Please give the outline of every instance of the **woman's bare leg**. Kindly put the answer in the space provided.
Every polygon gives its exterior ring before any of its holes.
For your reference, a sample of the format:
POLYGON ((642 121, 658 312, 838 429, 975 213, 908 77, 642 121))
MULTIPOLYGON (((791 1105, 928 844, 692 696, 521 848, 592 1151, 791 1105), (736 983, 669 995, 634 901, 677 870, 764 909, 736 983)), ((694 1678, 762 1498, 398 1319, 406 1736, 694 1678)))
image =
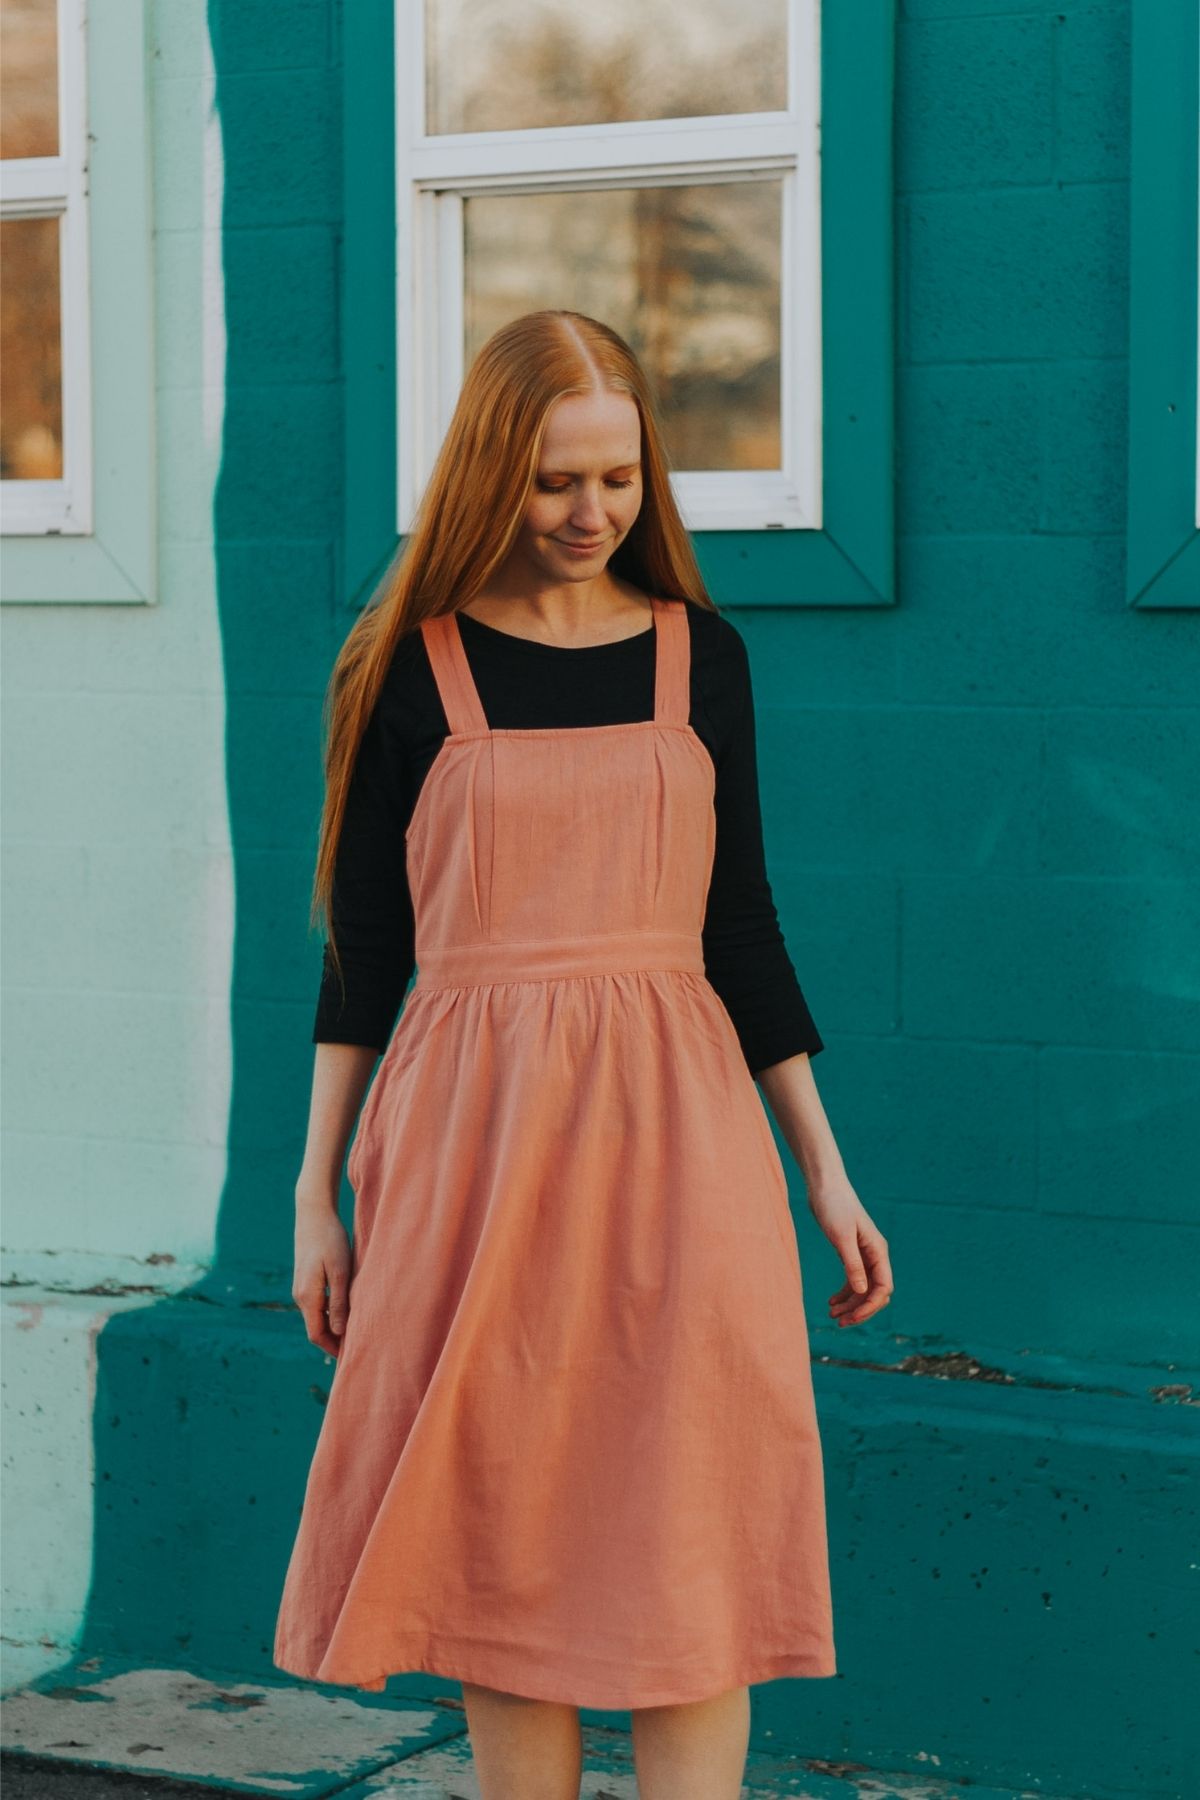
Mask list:
POLYGON ((579 1800, 582 1771, 582 1740, 578 1706, 538 1700, 464 1682, 461 1683, 475 1774, 483 1800, 579 1800))
POLYGON ((632 1711, 632 1736, 639 1800, 740 1800, 749 1740, 750 1711, 747 1685, 703 1701, 658 1707, 638 1708, 632 1711))

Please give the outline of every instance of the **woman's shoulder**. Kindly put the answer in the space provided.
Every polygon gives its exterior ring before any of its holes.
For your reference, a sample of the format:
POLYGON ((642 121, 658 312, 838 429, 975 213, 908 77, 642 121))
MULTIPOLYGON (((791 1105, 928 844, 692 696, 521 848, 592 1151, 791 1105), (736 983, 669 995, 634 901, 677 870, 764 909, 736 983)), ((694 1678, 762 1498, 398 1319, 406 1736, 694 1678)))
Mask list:
POLYGON ((394 645, 381 689, 381 701, 393 706, 427 698, 428 691, 433 685, 431 664, 422 631, 416 625, 403 631, 394 645))
POLYGON ((693 637, 702 642, 731 650, 744 646, 743 636, 727 614, 715 606, 685 597, 683 601, 693 637))
POLYGON ((698 673, 703 673, 707 683, 718 688, 739 689, 746 678, 749 667, 747 647, 742 634, 727 616, 714 607, 685 598, 694 664, 698 673))
POLYGON ((437 690, 422 633, 417 627, 402 633, 393 648, 372 711, 369 729, 389 740, 411 746, 427 732, 431 715, 437 712, 437 690))

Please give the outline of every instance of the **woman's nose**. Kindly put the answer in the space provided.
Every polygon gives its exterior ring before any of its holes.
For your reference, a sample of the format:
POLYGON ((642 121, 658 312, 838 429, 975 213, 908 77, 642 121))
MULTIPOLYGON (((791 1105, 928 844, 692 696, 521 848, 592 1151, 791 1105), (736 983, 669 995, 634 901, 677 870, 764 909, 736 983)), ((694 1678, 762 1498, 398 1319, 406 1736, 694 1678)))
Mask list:
POLYGON ((581 496, 579 503, 572 516, 572 522, 581 532, 589 527, 603 526, 606 520, 606 511, 601 497, 598 493, 588 492, 581 496))

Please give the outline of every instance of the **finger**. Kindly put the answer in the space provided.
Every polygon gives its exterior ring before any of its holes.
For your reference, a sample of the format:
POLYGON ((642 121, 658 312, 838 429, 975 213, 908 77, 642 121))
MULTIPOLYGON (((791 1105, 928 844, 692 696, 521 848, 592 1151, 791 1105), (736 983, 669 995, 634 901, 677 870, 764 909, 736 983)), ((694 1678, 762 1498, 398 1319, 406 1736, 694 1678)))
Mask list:
POLYGON ((337 1340, 331 1334, 327 1317, 324 1292, 318 1295, 310 1291, 295 1296, 295 1302, 301 1312, 307 1337, 314 1345, 331 1353, 336 1352, 337 1340))
POLYGON ((837 1321, 839 1328, 854 1325, 865 1322, 878 1309, 869 1307, 840 1316, 837 1321))
POLYGON ((328 1354, 336 1356, 340 1348, 341 1339, 333 1333, 328 1318, 323 1297, 312 1316, 308 1332, 311 1341, 315 1346, 328 1354))
POLYGON ((844 1312, 838 1321, 840 1325, 859 1323, 874 1315, 890 1302, 892 1291, 891 1287, 879 1286, 873 1288, 863 1300, 850 1311, 844 1312))
POLYGON ((859 1248, 856 1236, 838 1243, 837 1248, 845 1269, 847 1280, 843 1291, 853 1291, 861 1294, 868 1290, 870 1283, 859 1248))
POLYGON ((861 1241, 863 1261, 869 1274, 865 1291, 851 1292, 845 1285, 830 1303, 840 1314, 852 1308, 854 1320, 867 1317, 886 1301, 894 1286, 886 1239, 879 1232, 873 1231, 864 1235, 861 1241), (870 1312, 862 1310, 869 1302, 870 1312), (883 1295, 883 1300, 878 1300, 877 1295, 883 1295))
POLYGON ((345 1332, 348 1320, 348 1283, 345 1274, 338 1274, 330 1280, 329 1298, 326 1310, 330 1330, 340 1338, 345 1332))
POLYGON ((846 1283, 829 1298, 830 1309, 836 1311, 842 1311, 859 1306, 870 1297, 877 1284, 869 1280, 865 1290, 856 1290, 846 1283))
POLYGON ((887 1240, 880 1236, 865 1240, 863 1253, 871 1278, 872 1285, 881 1285, 891 1289, 893 1282, 893 1275, 889 1257, 887 1240))

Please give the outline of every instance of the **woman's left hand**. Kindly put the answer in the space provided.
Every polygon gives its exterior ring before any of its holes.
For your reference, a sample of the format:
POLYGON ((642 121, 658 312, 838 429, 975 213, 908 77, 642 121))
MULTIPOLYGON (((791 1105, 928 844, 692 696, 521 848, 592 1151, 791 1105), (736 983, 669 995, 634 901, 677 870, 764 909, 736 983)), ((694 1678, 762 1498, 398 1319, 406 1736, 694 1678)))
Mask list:
POLYGON ((847 1275, 844 1285, 829 1297, 829 1311, 840 1327, 865 1321, 889 1303, 894 1287, 887 1242, 862 1205, 845 1175, 839 1176, 810 1195, 810 1209, 841 1259, 847 1275))
POLYGON ((847 1280, 830 1298, 830 1313, 840 1326, 862 1322, 887 1305, 894 1288, 886 1240, 869 1217, 850 1184, 813 1078, 811 1054, 799 1053, 762 1069, 756 1077, 804 1176, 812 1213, 844 1263, 847 1280))

